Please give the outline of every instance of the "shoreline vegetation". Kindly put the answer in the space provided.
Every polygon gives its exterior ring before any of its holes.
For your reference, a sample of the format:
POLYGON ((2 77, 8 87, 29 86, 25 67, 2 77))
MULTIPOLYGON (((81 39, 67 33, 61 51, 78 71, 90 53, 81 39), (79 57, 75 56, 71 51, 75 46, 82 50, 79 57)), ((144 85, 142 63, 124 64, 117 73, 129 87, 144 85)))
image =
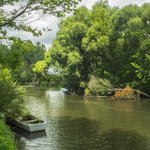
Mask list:
MULTIPOLYGON (((83 96, 86 98, 88 98, 91 99, 89 98, 103 99, 120 100, 134 100, 142 98, 140 97, 146 98, 150 98, 150 96, 138 90, 132 89, 131 90, 125 89, 121 89, 119 90, 115 90, 112 92, 116 94, 112 95, 114 94, 110 95, 98 95, 86 94, 86 92, 83 96), (132 94, 130 93, 133 92, 132 94)), ((107 91, 102 91, 105 92, 107 91)))
MULTIPOLYGON (((111 85, 109 81, 105 79, 99 78, 97 78, 93 76, 91 76, 91 79, 87 85, 87 88, 85 89, 83 94, 82 94, 78 91, 76 92, 72 90, 68 90, 64 91, 65 94, 76 95, 81 94, 79 95, 83 95, 85 98, 89 98, 106 99, 116 100, 131 99, 139 99, 141 97, 150 98, 150 96, 148 94, 144 93, 141 91, 136 89, 132 89, 129 85, 126 85, 126 87, 124 89, 119 87, 115 85, 111 85)), ((26 87, 31 86, 36 87, 34 86, 43 87, 62 87, 62 85, 57 85, 51 84, 47 82, 43 82, 45 83, 40 85, 36 82, 37 83, 29 82, 31 83, 27 83, 23 85, 16 84, 20 86, 24 86, 26 87)))
POLYGON ((92 75, 91 79, 88 84, 86 89, 85 90, 84 97, 89 98, 90 98, 105 99, 119 100, 128 99, 137 99, 141 97, 141 95, 146 96, 144 97, 150 98, 150 96, 136 89, 132 89, 129 85, 126 85, 126 88, 123 89, 117 86, 113 85, 111 85, 109 81, 105 79, 99 78, 97 78, 93 76, 92 75))

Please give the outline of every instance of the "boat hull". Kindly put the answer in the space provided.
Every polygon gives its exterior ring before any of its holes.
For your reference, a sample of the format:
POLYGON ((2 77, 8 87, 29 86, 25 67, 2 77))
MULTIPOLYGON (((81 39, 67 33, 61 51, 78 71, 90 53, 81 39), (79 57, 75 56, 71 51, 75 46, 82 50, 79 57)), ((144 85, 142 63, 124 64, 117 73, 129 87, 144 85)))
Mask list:
POLYGON ((11 120, 7 119, 7 123, 8 122, 15 125, 16 126, 21 128, 29 132, 34 132, 41 131, 45 130, 47 123, 46 122, 42 123, 28 124, 21 122, 20 122, 16 120, 11 120))

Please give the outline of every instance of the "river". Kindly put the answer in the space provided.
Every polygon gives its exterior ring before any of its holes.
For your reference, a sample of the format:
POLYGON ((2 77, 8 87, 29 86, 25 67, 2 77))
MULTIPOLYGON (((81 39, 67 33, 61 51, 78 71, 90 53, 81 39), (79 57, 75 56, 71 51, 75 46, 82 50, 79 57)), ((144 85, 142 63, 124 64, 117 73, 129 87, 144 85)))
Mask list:
POLYGON ((32 114, 42 119, 47 122, 46 132, 33 133, 36 135, 31 134, 26 136, 25 137, 21 131, 16 131, 16 138, 18 142, 18 150, 150 150, 150 99, 144 99, 133 101, 128 100, 118 101, 104 100, 90 99, 86 99, 81 96, 65 95, 60 89, 56 88, 26 87, 26 94, 28 101, 26 106, 32 114))

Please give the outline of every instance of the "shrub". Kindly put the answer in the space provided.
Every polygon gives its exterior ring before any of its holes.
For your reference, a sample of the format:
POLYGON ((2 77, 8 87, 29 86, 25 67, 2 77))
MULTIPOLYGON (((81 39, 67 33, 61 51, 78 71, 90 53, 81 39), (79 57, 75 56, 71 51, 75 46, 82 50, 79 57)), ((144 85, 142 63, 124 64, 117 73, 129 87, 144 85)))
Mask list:
POLYGON ((24 106, 25 100, 24 95, 23 88, 19 86, 16 86, 16 83, 14 83, 11 75, 9 70, 6 68, 4 69, 0 68, 0 112, 4 113, 6 117, 11 117, 16 118, 23 115, 24 111, 24 106))
POLYGON ((1 118, 0 120, 0 150, 17 150, 16 146, 16 142, 14 140, 14 136, 10 129, 4 122, 1 118))

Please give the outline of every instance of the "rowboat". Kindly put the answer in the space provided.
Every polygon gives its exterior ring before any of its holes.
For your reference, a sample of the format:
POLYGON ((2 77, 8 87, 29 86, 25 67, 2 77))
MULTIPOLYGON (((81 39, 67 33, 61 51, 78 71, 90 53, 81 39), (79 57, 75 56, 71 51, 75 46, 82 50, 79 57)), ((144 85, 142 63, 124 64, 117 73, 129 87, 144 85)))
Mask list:
POLYGON ((29 132, 34 132, 41 131, 45 130, 47 123, 48 122, 44 122, 44 121, 37 118, 31 115, 27 117, 29 119, 24 120, 20 118, 16 119, 17 120, 12 120, 8 118, 6 118, 6 120, 7 122, 12 124, 16 126, 29 132))

